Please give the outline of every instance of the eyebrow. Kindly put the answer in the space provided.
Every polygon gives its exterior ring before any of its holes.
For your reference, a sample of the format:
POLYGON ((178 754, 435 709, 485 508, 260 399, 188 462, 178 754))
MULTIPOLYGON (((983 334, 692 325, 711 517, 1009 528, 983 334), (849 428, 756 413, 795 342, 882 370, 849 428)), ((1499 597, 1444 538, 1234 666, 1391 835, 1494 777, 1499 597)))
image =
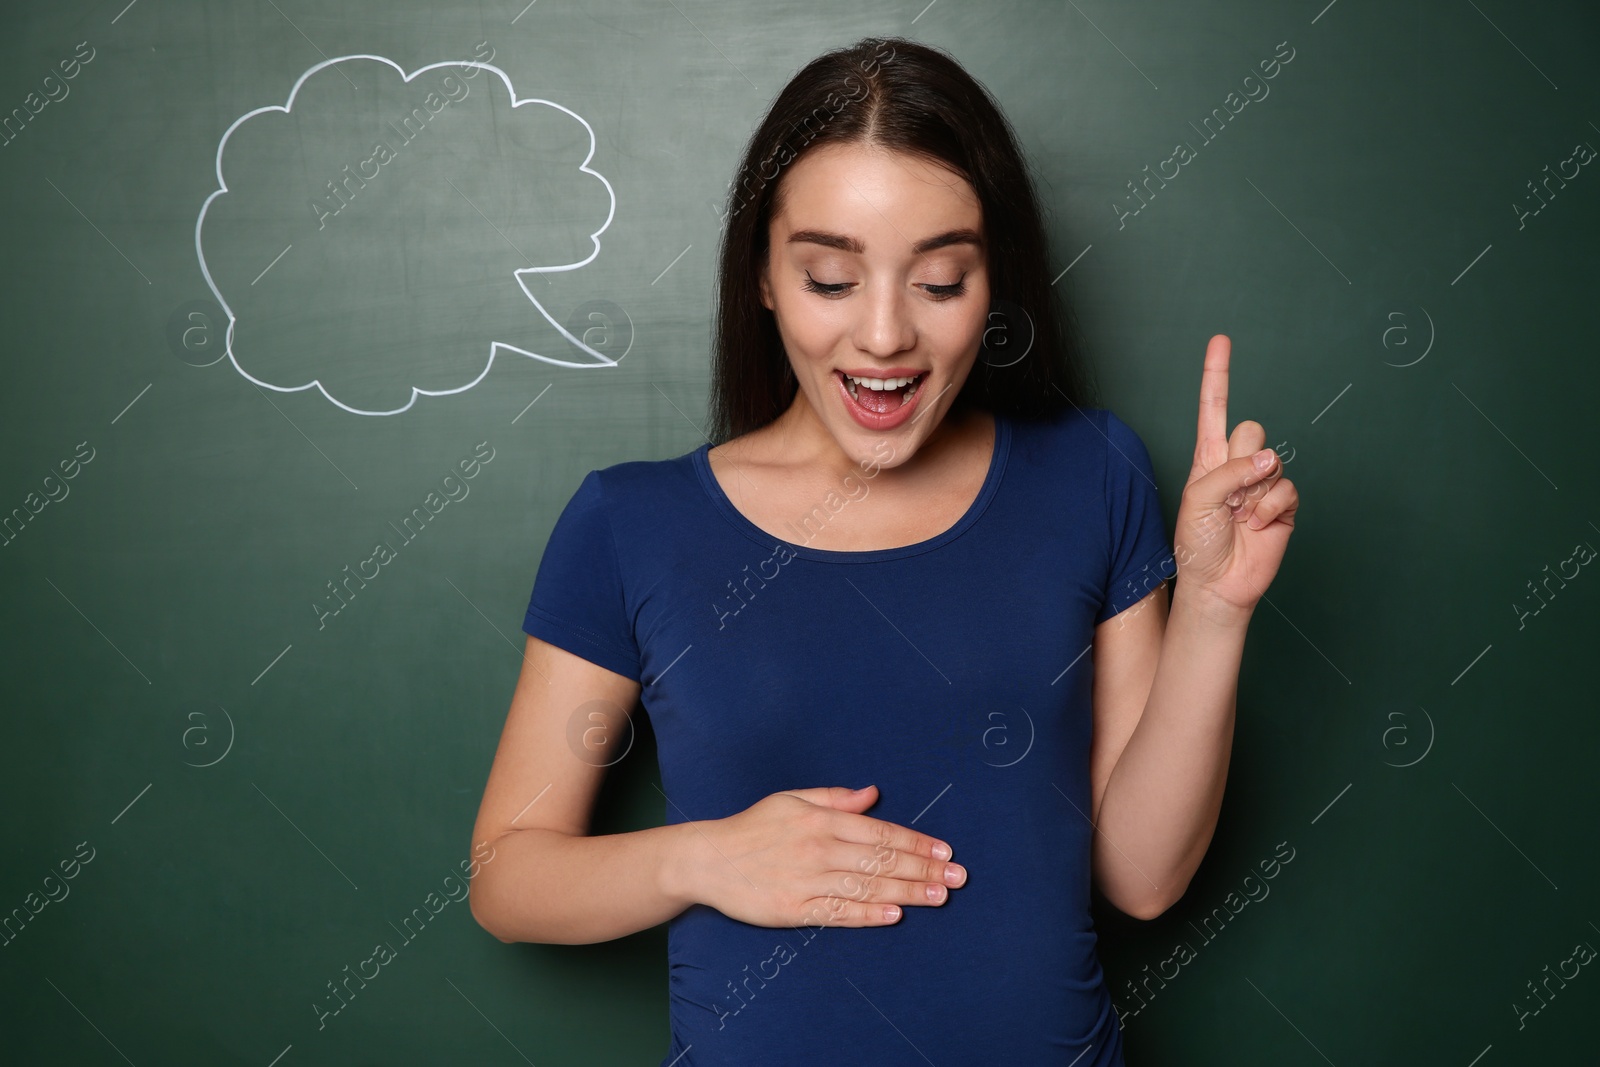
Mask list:
MULTIPOLYGON (((857 238, 827 231, 808 229, 796 231, 787 238, 788 243, 812 243, 856 254, 865 252, 865 245, 857 238)), ((956 244, 970 244, 982 250, 983 246, 982 236, 975 230, 962 228, 948 231, 924 239, 913 246, 913 253, 921 254, 956 244)))

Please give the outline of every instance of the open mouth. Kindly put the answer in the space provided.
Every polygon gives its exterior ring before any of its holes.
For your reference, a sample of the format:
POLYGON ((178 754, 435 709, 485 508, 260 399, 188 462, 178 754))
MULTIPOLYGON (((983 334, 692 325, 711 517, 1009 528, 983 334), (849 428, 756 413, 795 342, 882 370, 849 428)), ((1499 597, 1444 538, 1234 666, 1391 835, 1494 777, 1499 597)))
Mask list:
POLYGON ((885 414, 905 405, 917 393, 927 376, 926 371, 911 378, 874 379, 860 379, 838 372, 849 395, 862 408, 876 414, 885 414))

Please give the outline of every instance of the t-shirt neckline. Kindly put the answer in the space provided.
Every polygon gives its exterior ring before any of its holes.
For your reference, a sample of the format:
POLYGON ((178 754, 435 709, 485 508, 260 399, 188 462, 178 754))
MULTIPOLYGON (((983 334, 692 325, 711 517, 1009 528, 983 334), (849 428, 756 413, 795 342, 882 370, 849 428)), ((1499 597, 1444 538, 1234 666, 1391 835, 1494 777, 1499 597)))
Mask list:
POLYGON ((1010 421, 1003 413, 996 411, 993 415, 995 423, 995 438, 989 465, 983 484, 971 505, 953 525, 931 538, 908 545, 873 550, 847 551, 813 548, 774 536, 755 524, 735 507, 715 478, 709 463, 710 442, 700 445, 691 455, 702 486, 716 508, 730 524, 750 539, 768 548, 783 546, 799 558, 842 563, 872 562, 915 555, 936 549, 960 537, 981 517, 998 489, 1008 459, 1012 429, 1010 421))

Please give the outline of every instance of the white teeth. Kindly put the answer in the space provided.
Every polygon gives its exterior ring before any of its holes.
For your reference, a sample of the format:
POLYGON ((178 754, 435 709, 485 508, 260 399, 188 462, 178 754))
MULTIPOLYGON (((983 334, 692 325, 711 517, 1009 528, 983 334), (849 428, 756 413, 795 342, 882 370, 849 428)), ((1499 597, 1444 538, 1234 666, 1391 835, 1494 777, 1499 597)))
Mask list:
POLYGON ((916 380, 916 376, 885 379, 860 377, 845 375, 846 379, 854 385, 859 385, 878 391, 900 389, 916 380))
MULTIPOLYGON (((875 391, 898 390, 920 380, 921 375, 886 379, 864 378, 844 374, 843 376, 852 399, 859 399, 859 387, 869 388, 875 391)), ((908 392, 901 398, 902 407, 912 394, 908 392)))

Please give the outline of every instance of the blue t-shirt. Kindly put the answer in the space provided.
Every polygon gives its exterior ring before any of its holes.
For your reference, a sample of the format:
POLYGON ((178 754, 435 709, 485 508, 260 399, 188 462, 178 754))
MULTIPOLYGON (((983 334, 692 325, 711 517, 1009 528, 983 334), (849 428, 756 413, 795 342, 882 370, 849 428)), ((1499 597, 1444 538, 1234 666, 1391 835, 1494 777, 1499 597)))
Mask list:
POLYGON ((671 1045, 662 1065, 985 1064, 1120 1067, 1120 1025, 1102 974, 1089 907, 1091 683, 1093 626, 1139 601, 1176 570, 1145 445, 1108 409, 1073 410, 1050 421, 998 419, 990 469, 972 506, 950 529, 917 544, 868 552, 808 548, 818 529, 872 490, 873 468, 855 472, 776 539, 742 516, 714 479, 704 446, 672 460, 624 462, 587 474, 556 523, 539 565, 523 630, 637 682, 655 734, 668 824, 733 816, 775 791, 822 786, 879 786, 881 800, 864 813, 947 840, 969 877, 941 906, 906 906, 898 923, 880 927, 759 928, 696 903, 668 924, 671 1045))

